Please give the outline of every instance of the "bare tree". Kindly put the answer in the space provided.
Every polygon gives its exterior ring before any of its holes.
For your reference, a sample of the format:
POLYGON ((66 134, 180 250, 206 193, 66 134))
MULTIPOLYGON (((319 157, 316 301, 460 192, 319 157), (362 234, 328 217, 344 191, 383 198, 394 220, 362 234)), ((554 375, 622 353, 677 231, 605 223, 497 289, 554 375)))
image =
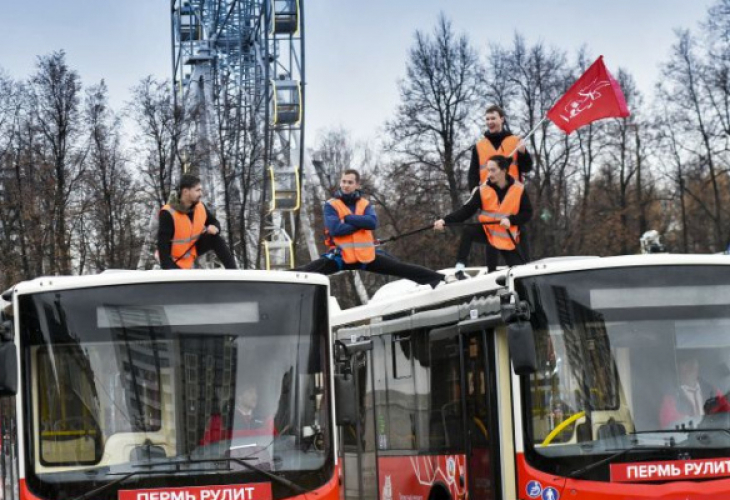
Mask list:
POLYGON ((318 140, 311 153, 314 163, 315 171, 318 177, 318 181, 323 189, 327 192, 333 192, 338 186, 340 173, 346 169, 359 167, 355 164, 356 148, 348 131, 341 127, 321 131, 318 140))
POLYGON ((0 251, 5 256, 0 262, 0 286, 5 287, 10 285, 21 273, 17 273, 22 265, 19 261, 16 247, 25 243, 19 239, 18 228, 22 224, 21 213, 18 207, 13 184, 14 173, 13 166, 13 155, 17 142, 17 131, 19 110, 19 102, 17 85, 9 76, 0 71, 0 251))
POLYGON ((632 195, 637 191, 636 180, 640 175, 640 168, 643 157, 642 151, 636 149, 636 138, 640 136, 640 124, 637 120, 637 113, 641 105, 641 97, 631 76, 620 69, 617 79, 627 100, 627 104, 635 113, 629 118, 611 120, 606 123, 608 148, 604 157, 605 161, 602 172, 613 206, 612 212, 618 214, 618 224, 613 233, 613 242, 620 242, 620 246, 616 249, 617 253, 626 254, 634 250, 641 234, 638 223, 641 213, 640 207, 632 195))
POLYGON ((480 115, 483 107, 482 94, 479 80, 480 68, 479 58, 465 34, 457 37, 445 15, 441 15, 431 36, 417 30, 415 37, 415 42, 408 55, 406 77, 400 82, 400 101, 395 118, 387 123, 386 128, 390 135, 389 148, 400 160, 399 165, 406 168, 405 173, 419 179, 425 189, 435 189, 446 195, 453 210, 459 206, 464 185, 464 160, 471 144, 471 131, 475 114, 480 115))
POLYGON ((138 159, 138 168, 141 173, 152 200, 159 207, 167 202, 172 188, 173 176, 176 167, 180 168, 181 160, 175 155, 179 150, 186 123, 186 118, 183 108, 174 105, 170 81, 157 81, 148 76, 132 89, 133 99, 128 106, 129 114, 140 130, 135 134, 136 155, 138 159))
POLYGON ((723 225, 723 197, 721 191, 722 159, 720 146, 726 142, 721 120, 717 112, 718 108, 707 87, 708 83, 712 78, 708 73, 710 64, 703 59, 699 42, 688 30, 677 31, 677 40, 674 46, 669 60, 663 65, 662 72, 663 80, 659 88, 659 98, 666 100, 675 120, 673 126, 681 126, 684 131, 680 140, 684 154, 695 157, 706 174, 709 190, 703 185, 697 186, 698 192, 690 191, 689 185, 685 184, 686 192, 695 199, 711 222, 712 231, 711 248, 716 251, 723 248, 727 230, 723 225))
POLYGON ((67 65, 64 51, 59 51, 43 57, 39 57, 35 74, 31 77, 30 86, 32 99, 31 110, 42 141, 43 155, 52 168, 47 173, 52 183, 52 199, 51 214, 52 234, 48 266, 48 272, 67 274, 71 272, 70 237, 67 226, 67 213, 71 196, 77 183, 83 172, 83 158, 85 152, 78 147, 80 128, 79 108, 81 85, 79 75, 67 65))
POLYGON ((100 271, 109 268, 127 268, 135 261, 139 251, 141 230, 139 223, 139 214, 142 209, 139 198, 139 190, 127 165, 121 145, 121 126, 119 117, 109 108, 106 84, 102 81, 99 85, 88 88, 86 95, 84 113, 88 128, 89 147, 88 166, 84 194, 84 206, 80 215, 80 250, 92 254, 92 269, 100 271))

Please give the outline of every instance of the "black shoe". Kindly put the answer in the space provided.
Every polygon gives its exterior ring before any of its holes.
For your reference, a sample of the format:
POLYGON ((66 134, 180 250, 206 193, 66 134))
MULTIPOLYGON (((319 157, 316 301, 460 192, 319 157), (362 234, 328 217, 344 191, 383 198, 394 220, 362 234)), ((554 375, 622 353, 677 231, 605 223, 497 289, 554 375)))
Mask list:
POLYGON ((431 287, 433 289, 437 288, 440 284, 446 282, 446 276, 442 277, 429 283, 428 283, 431 287))
POLYGON ((459 270, 453 275, 459 280, 465 280, 470 278, 463 270, 459 270))

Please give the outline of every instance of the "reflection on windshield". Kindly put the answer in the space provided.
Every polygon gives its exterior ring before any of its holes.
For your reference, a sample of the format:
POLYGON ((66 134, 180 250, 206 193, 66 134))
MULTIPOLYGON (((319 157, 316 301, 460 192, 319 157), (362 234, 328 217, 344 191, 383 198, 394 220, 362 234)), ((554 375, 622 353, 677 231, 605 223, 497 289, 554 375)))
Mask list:
MULTIPOLYGON (((221 283, 215 284, 196 283, 79 290, 24 298, 21 305, 30 337, 29 378, 34 381, 37 404, 29 408, 39 460, 28 468, 45 480, 53 480, 53 474, 64 473, 75 482, 88 477, 67 474, 81 467, 114 472, 110 480, 141 466, 175 458, 178 474, 187 459, 235 458, 247 460, 252 466, 269 471, 310 471, 322 468, 329 455, 329 428, 325 380, 326 310, 321 310, 326 303, 313 286, 221 283), (210 310, 234 307, 239 300, 242 310, 210 318, 205 324, 200 315, 182 322, 187 305, 192 312, 210 305, 210 310)), ((226 470, 250 471, 232 461, 189 464, 189 470, 219 472, 223 463, 226 470)))
POLYGON ((538 369, 530 378, 528 407, 529 433, 535 452, 545 457, 562 457, 609 453, 639 445, 724 451, 730 444, 730 307, 730 295, 721 293, 730 276, 727 269, 694 266, 690 269, 674 268, 637 268, 593 271, 526 279, 518 285, 520 295, 529 299, 534 311, 538 369))

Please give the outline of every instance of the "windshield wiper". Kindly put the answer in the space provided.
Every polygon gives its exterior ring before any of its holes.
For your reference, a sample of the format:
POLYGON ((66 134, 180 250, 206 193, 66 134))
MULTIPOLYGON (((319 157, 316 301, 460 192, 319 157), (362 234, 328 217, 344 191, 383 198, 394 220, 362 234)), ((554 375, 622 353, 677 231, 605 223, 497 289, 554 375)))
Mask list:
MULTIPOLYGON (((223 457, 221 458, 212 458, 194 459, 190 458, 180 461, 168 461, 140 463, 133 465, 137 467, 154 467, 161 466, 180 465, 196 463, 227 463, 234 462, 248 469, 261 474, 273 481, 278 483, 288 488, 298 494, 302 494, 308 492, 305 488, 283 477, 249 463, 245 460, 253 460, 257 458, 253 457, 246 457, 242 458, 230 457, 223 457)), ((72 500, 85 500, 84 498, 80 498, 72 500)))
MULTIPOLYGON (((574 478, 582 475, 594 469, 628 454, 632 452, 641 451, 664 451, 673 449, 673 446, 633 446, 621 450, 605 458, 590 464, 582 468, 569 473, 567 477, 574 478)), ((614 450, 605 450, 608 451, 616 451, 614 450)))
MULTIPOLYGON (((705 446, 711 445, 710 433, 718 432, 730 435, 730 429, 724 428, 713 428, 709 427, 705 428, 701 427, 692 427, 694 428, 674 429, 646 430, 633 432, 631 435, 647 434, 677 434, 686 433, 696 439, 697 441, 705 446)), ((673 437, 670 437, 668 445, 672 446, 676 444, 673 437)))
POLYGON ((730 435, 730 429, 724 428, 696 427, 688 428, 674 429, 668 429, 648 430, 636 431, 629 433, 629 435, 650 434, 668 434, 684 433, 707 432, 720 432, 725 433, 730 435))
POLYGON ((136 475, 143 474, 155 473, 159 473, 170 472, 168 471, 138 471, 140 470, 128 473, 93 490, 87 492, 76 497, 70 500, 85 500, 94 496, 114 486, 123 482, 129 478, 136 475))

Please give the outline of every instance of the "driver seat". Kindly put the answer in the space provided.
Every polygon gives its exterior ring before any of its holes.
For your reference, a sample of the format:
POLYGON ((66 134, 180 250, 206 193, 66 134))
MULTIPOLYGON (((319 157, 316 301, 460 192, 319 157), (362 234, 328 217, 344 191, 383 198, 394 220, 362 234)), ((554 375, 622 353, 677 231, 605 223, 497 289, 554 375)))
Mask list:
POLYGON ((614 439, 627 434, 626 427, 622 424, 618 422, 611 416, 607 422, 599 427, 597 433, 599 439, 614 439))

